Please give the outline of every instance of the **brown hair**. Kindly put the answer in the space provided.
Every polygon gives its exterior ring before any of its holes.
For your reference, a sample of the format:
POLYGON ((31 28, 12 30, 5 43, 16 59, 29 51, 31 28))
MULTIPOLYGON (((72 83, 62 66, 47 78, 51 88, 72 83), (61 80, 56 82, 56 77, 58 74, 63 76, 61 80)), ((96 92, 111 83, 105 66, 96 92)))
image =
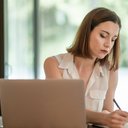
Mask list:
MULTIPOLYGON (((121 27, 121 23, 120 19, 116 13, 115 12, 103 7, 98 7, 100 8, 96 8, 89 12, 84 18, 76 34, 76 36, 72 45, 68 48, 67 47, 67 51, 75 56, 77 56, 87 58, 92 58, 91 53, 90 55, 89 40, 91 31, 98 25, 103 22, 110 21, 111 21, 118 24, 120 29, 121 27)), ((120 36, 119 34, 117 39, 116 39, 113 47, 110 54, 109 54, 102 59, 97 60, 102 64, 102 65, 106 63, 111 62, 110 70, 114 69, 114 70, 118 69, 119 65, 119 59, 120 45, 120 41, 119 36, 120 36)))

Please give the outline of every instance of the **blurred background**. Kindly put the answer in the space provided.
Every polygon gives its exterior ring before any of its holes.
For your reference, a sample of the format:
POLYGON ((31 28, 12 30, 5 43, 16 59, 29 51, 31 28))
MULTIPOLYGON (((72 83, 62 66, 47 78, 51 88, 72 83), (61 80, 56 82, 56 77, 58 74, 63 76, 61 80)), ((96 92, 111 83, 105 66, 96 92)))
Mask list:
POLYGON ((111 9, 117 13, 120 17, 122 22, 121 37, 121 54, 119 76, 119 80, 115 98, 119 104, 121 108, 128 111, 128 103, 127 99, 128 95, 127 93, 128 87, 128 44, 128 21, 127 23, 128 17, 128 0, 116 0, 118 1, 112 0, 4 0, 4 77, 8 79, 44 79, 45 77, 43 69, 43 63, 45 59, 49 56, 54 55, 65 52, 67 47, 71 44, 74 38, 76 32, 81 22, 86 14, 92 9, 96 7, 100 7, 102 6, 111 9))

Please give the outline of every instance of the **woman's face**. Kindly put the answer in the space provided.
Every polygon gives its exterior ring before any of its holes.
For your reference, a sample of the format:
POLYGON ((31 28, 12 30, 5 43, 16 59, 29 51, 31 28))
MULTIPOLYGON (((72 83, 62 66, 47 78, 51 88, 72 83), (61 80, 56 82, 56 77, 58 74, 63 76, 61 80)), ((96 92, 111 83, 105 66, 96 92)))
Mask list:
POLYGON ((90 35, 89 47, 90 47, 91 54, 93 58, 97 58, 101 59, 105 57, 108 53, 109 54, 114 44, 114 43, 118 36, 119 30, 120 30, 119 25, 111 21, 105 21, 107 22, 103 22, 101 23, 93 29, 90 35))

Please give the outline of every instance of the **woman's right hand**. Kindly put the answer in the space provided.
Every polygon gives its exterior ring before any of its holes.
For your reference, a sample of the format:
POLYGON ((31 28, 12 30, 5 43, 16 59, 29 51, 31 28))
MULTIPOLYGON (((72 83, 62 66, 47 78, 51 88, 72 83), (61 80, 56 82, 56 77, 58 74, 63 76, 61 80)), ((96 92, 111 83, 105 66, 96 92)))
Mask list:
POLYGON ((124 128, 124 126, 128 121, 128 112, 120 110, 116 110, 108 114, 106 114, 105 121, 105 123, 108 127, 113 128, 124 128))

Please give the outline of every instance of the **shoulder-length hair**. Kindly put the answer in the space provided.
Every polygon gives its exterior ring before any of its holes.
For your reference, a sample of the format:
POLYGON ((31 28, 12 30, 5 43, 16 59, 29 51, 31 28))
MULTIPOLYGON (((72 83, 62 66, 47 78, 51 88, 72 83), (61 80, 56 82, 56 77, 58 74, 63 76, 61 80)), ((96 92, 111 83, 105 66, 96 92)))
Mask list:
MULTIPOLYGON (((67 47, 67 51, 75 56, 77 56, 87 58, 92 58, 90 51, 89 44, 89 40, 91 31, 98 25, 103 22, 110 21, 111 21, 119 25, 120 30, 121 28, 121 22, 119 17, 115 12, 103 7, 98 7, 100 8, 96 8, 89 12, 84 18, 76 34, 73 44, 68 48, 67 47)), ((110 66, 110 70, 114 70, 118 69, 119 65, 120 47, 120 34, 118 34, 118 36, 110 53, 102 59, 98 59, 97 61, 98 61, 103 65, 109 62, 111 63, 110 66)))

